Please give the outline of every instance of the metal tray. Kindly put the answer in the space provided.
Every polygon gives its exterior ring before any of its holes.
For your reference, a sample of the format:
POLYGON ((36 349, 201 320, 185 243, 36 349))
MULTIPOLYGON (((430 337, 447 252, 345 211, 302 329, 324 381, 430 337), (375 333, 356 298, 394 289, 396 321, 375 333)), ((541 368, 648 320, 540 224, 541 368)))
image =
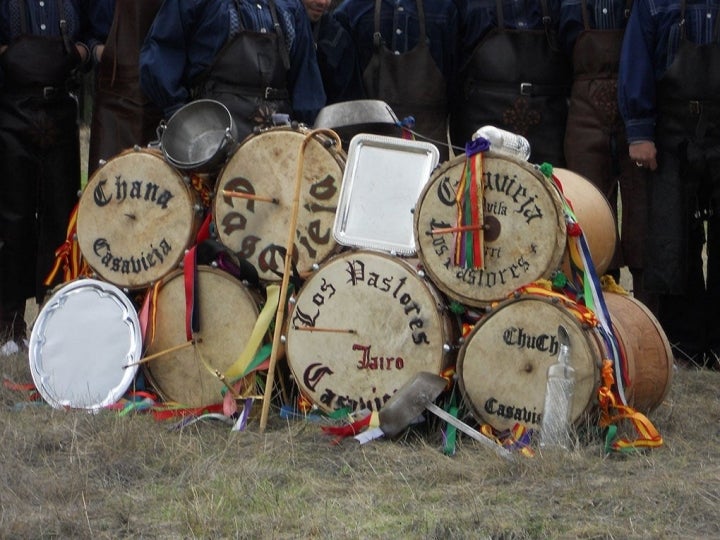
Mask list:
POLYGON ((423 189, 439 160, 439 150, 431 143, 370 134, 357 134, 350 142, 333 232, 336 242, 345 246, 374 249, 401 255, 414 255, 416 251, 413 229, 413 211, 423 189))
POLYGON ((29 344, 30 371, 36 388, 47 403, 57 409, 83 409, 96 410, 117 402, 131 385, 138 370, 137 364, 142 352, 142 339, 139 318, 131 301, 120 289, 108 283, 89 278, 70 282, 56 291, 40 311, 33 327, 29 344))

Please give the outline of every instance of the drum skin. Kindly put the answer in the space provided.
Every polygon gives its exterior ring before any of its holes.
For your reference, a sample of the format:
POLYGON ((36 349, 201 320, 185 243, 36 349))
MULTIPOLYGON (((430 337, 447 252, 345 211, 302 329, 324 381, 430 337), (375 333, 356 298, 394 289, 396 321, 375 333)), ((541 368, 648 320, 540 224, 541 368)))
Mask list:
MULTIPOLYGON (((568 169, 556 168, 552 172, 560 182, 563 194, 573 211, 587 242, 596 275, 600 276, 604 274, 612 261, 615 252, 617 240, 616 227, 613 211, 605 195, 588 179, 568 169)), ((566 276, 571 276, 568 250, 566 250, 562 263, 562 269, 566 276)))
POLYGON ((458 223, 456 195, 465 164, 464 155, 447 162, 434 173, 419 198, 414 217, 414 231, 418 254, 428 275, 436 286, 449 297, 466 305, 481 307, 505 298, 519 287, 538 279, 550 277, 558 268, 566 246, 566 230, 562 202, 557 190, 536 167, 524 161, 488 151, 484 153, 483 162, 484 191, 481 210, 484 224, 484 258, 482 267, 470 268, 456 265, 454 261, 454 241, 456 233, 434 233, 433 230, 456 227, 458 223))
MULTIPOLYGON (((229 273, 210 267, 198 266, 199 314, 200 328, 195 344, 158 357, 143 365, 148 379, 163 399, 191 407, 200 407, 221 402, 224 385, 211 371, 216 369, 222 374, 238 359, 251 335, 259 314, 256 294, 229 273)), ((156 305, 156 325, 154 337, 147 347, 146 356, 169 350, 187 341, 185 321, 185 281, 182 271, 176 271, 165 278, 160 285, 156 305)))
MULTIPOLYGON (((269 129, 244 139, 218 176, 213 204, 213 217, 218 238, 224 245, 252 263, 258 271, 260 279, 267 281, 280 281, 284 272, 285 254, 292 214, 300 150, 309 130, 282 127, 269 129), (222 192, 238 192, 256 199, 233 197, 222 192), (259 198, 276 200, 270 203, 259 198)), ((331 140, 318 134, 312 138, 305 147, 298 209, 294 261, 299 273, 305 273, 334 253, 338 248, 332 233, 344 170, 345 157, 343 152, 324 145, 331 140)))
POLYGON ((581 323, 573 311, 561 303, 539 295, 527 294, 500 303, 479 321, 467 337, 458 354, 457 369, 461 391, 472 414, 479 422, 489 424, 497 430, 511 429, 517 422, 530 429, 539 429, 542 421, 548 367, 557 361, 559 351, 558 326, 563 324, 570 337, 570 364, 576 371, 570 416, 572 423, 577 424, 596 407, 603 350, 602 340, 596 330, 581 323))
POLYGON ((93 174, 79 201, 77 229, 79 247, 88 264, 99 277, 122 288, 134 290, 142 289, 161 279, 177 267, 182 260, 185 250, 194 240, 201 221, 203 209, 196 191, 190 187, 179 173, 163 160, 161 152, 145 149, 130 149, 112 158, 93 174))
POLYGON ((288 319, 286 356, 292 373, 302 393, 323 410, 329 412, 342 408, 378 410, 408 380, 421 370, 438 374, 453 361, 454 350, 451 343, 457 333, 452 319, 446 315, 443 299, 405 260, 381 253, 361 250, 336 255, 324 264, 304 284, 297 296, 288 319))

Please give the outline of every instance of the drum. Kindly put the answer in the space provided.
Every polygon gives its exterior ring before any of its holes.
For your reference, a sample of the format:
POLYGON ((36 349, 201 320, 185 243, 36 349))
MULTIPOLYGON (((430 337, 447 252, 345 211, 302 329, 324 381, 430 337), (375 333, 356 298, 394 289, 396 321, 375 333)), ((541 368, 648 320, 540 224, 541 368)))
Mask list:
POLYGON ((449 161, 436 170, 420 196, 414 214, 414 231, 418 254, 428 275, 437 287, 450 297, 464 304, 481 307, 504 298, 517 288, 540 278, 550 277, 558 268, 566 247, 566 230, 561 198, 556 189, 535 166, 514 158, 486 151, 483 161, 484 188, 482 202, 484 248, 482 267, 467 267, 454 264, 454 257, 458 220, 456 197, 465 164, 465 155, 449 161))
POLYGON ((307 280, 297 295, 294 306, 288 317, 286 355, 290 369, 301 391, 326 413, 342 408, 378 410, 403 384, 417 373, 424 371, 438 374, 454 360, 453 338, 458 334, 453 319, 448 315, 441 295, 406 261, 379 252, 358 251, 343 253, 332 258, 307 280))
POLYGON ((225 385, 213 371, 217 370, 222 374, 238 359, 251 335, 259 314, 257 296, 241 282, 228 273, 211 267, 199 266, 197 283, 200 329, 195 343, 183 348, 177 347, 187 342, 185 322, 186 305, 184 275, 182 271, 175 271, 161 281, 156 304, 156 323, 154 337, 147 347, 146 356, 159 355, 143 365, 148 380, 163 399, 191 407, 200 407, 221 402, 225 385))
POLYGON ((79 201, 77 231, 80 250, 89 265, 99 277, 122 288, 131 289, 142 289, 159 280, 179 265, 186 249, 194 240, 203 216, 204 211, 197 192, 162 157, 159 151, 137 148, 124 151, 111 159, 93 174, 79 201))
POLYGON ((558 328, 560 324, 567 330, 570 340, 570 363, 575 371, 574 391, 570 411, 571 422, 577 424, 596 407, 604 347, 602 337, 596 329, 582 322, 572 301, 561 302, 539 295, 526 294, 500 303, 478 322, 459 351, 457 364, 458 382, 466 404, 475 418, 480 422, 489 424, 497 430, 511 429, 517 422, 530 429, 539 429, 542 421, 548 367, 557 361, 559 351, 558 328))
POLYGON ((615 336, 626 360, 629 381, 625 389, 626 398, 629 404, 641 412, 648 413, 656 409, 664 400, 670 390, 674 366, 674 359, 669 341, 660 324, 649 309, 639 301, 631 296, 611 293, 605 293, 604 297, 612 323, 615 336))
MULTIPOLYGON (((564 196, 568 201, 582 230, 588 245, 592 261, 597 275, 600 276, 604 274, 612 261, 615 252, 617 240, 617 229, 613 211, 605 195, 588 179, 568 169, 556 168, 552 171, 560 182, 564 196)), ((566 276, 571 277, 569 257, 567 249, 562 262, 562 269, 566 276)))
MULTIPOLYGON (((239 146, 219 175, 213 205, 213 218, 219 241, 252 263, 258 271, 261 280, 278 281, 282 279, 287 241, 293 205, 300 148, 309 132, 304 128, 296 129, 281 127, 270 129, 248 137, 239 146)), ((314 264, 322 262, 335 251, 337 246, 332 233, 344 168, 345 158, 343 152, 326 144, 332 142, 326 136, 318 135, 309 141, 304 153, 296 235, 296 253, 292 254, 298 271, 302 273, 311 270, 314 264)))
POLYGON ((82 279, 64 284, 54 292, 39 312, 32 329, 29 345, 30 369, 35 386, 44 400, 54 408, 99 409, 117 402, 131 385, 138 370, 137 363, 142 353, 142 334, 136 310, 126 295, 114 285, 94 279, 82 279))

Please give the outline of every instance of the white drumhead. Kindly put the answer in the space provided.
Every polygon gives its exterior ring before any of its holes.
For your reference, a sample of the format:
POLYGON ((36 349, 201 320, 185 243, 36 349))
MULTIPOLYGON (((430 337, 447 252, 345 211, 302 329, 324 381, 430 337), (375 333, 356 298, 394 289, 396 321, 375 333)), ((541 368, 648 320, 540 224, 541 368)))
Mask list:
POLYGON ((117 402, 130 386, 138 370, 136 363, 141 357, 142 341, 141 330, 137 313, 129 298, 114 285, 93 279, 84 279, 70 283, 60 288, 41 309, 32 330, 29 347, 30 370, 36 387, 43 398, 54 408, 98 409, 117 402))
POLYGON ((201 206, 196 192, 186 184, 181 175, 175 170, 156 152, 140 149, 126 151, 113 158, 95 172, 80 198, 77 225, 78 243, 83 256, 99 277, 122 288, 142 289, 157 281, 178 267, 200 224, 201 206))
POLYGON ((288 321, 286 352, 290 369, 303 393, 326 412, 343 408, 379 410, 401 386, 419 372, 425 371, 438 374, 451 362, 452 348, 448 345, 453 330, 440 297, 412 266, 403 260, 379 253, 358 251, 345 253, 330 260, 306 281, 299 293, 288 321))
POLYGON ((490 152, 483 156, 482 195, 478 201, 483 221, 484 254, 481 267, 456 265, 454 258, 456 233, 448 231, 458 226, 457 193, 460 187, 465 165, 464 155, 447 162, 435 172, 420 197, 415 212, 415 231, 418 253, 428 275, 439 289, 455 300, 471 306, 482 307, 503 299, 519 287, 541 278, 549 278, 558 268, 566 246, 566 228, 560 198, 554 187, 537 168, 523 161, 490 152))
MULTIPOLYGON (((300 150, 308 132, 283 128, 272 128, 244 140, 220 173, 217 185, 218 190, 213 202, 213 217, 219 241, 247 260, 257 269, 260 279, 268 281, 280 281, 284 272, 285 254, 294 201, 295 189, 300 150), (249 198, 230 196, 232 192, 249 198)), ((344 170, 344 155, 324 145, 320 137, 310 139, 305 147, 297 213, 294 261, 299 273, 309 272, 315 264, 327 259, 338 248, 332 232, 344 170)))

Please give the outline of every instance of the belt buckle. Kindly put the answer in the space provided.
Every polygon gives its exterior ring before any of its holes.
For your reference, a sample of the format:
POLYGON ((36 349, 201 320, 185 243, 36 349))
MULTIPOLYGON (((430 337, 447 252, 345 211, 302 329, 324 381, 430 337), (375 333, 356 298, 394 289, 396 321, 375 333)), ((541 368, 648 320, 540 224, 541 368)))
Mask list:
POLYGON ((532 94, 532 90, 533 86, 532 83, 524 82, 520 84, 520 95, 527 96, 531 96, 532 94))
POLYGON ((695 115, 700 115, 702 112, 702 101, 692 100, 690 101, 689 102, 689 108, 690 114, 695 115))
POLYGON ((42 97, 45 99, 49 99, 55 96, 56 94, 56 88, 51 86, 46 86, 42 88, 42 97))
POLYGON ((264 99, 267 100, 271 100, 271 96, 273 95, 274 89, 270 87, 266 87, 264 91, 264 99))

